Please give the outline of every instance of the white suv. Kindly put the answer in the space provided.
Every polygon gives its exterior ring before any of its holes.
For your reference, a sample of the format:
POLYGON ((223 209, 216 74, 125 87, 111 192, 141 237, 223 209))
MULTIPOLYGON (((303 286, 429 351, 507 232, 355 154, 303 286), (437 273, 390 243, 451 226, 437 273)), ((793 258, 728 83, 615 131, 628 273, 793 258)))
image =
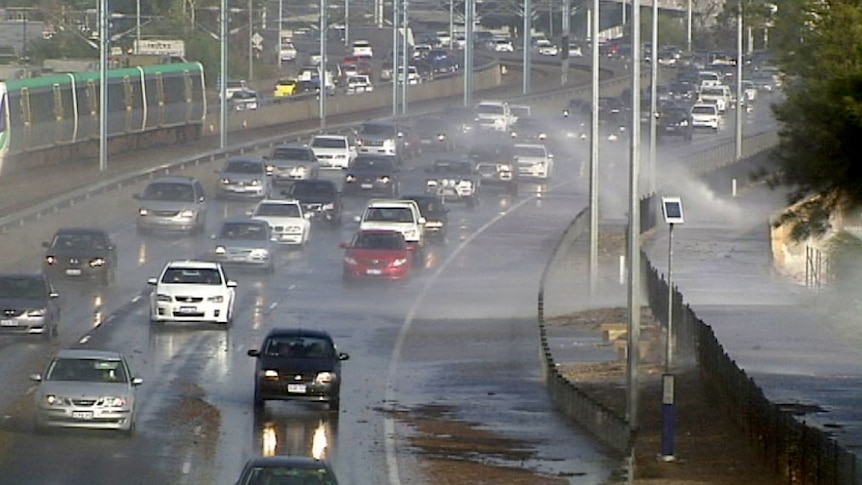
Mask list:
POLYGON ((310 231, 310 220, 303 212, 300 202, 293 199, 266 199, 259 202, 250 215, 254 219, 266 221, 272 229, 272 240, 280 244, 304 246, 308 242, 310 231))
POLYGON ((418 204, 413 200, 387 199, 372 199, 368 203, 361 217, 359 230, 374 229, 380 229, 395 230, 401 232, 410 249, 416 251, 420 250, 424 247, 425 233, 425 220, 422 216, 418 204))
POLYGON ((513 156, 517 164, 518 169, 518 173, 520 177, 545 180, 549 179, 553 171, 553 156, 543 144, 515 144, 513 148, 513 156))
POLYGON ((713 103, 697 103, 691 106, 690 112, 692 119, 692 128, 706 127, 709 128, 716 132, 719 128, 721 118, 718 107, 713 103))
POLYGON ((339 135, 315 135, 311 140, 309 145, 318 160, 321 169, 325 168, 340 169, 347 169, 350 164, 357 157, 357 150, 355 146, 347 136, 339 135))
POLYGON ((158 278, 149 278, 148 283, 156 288, 151 292, 150 321, 157 322, 177 321, 184 322, 212 322, 227 325, 233 320, 236 282, 228 279, 221 264, 216 262, 187 260, 183 261, 168 261, 158 278))

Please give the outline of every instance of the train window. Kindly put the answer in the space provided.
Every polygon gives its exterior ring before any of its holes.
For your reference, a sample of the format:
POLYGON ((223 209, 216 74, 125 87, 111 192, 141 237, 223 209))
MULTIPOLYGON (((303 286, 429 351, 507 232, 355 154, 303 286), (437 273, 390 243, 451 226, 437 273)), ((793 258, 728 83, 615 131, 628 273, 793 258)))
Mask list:
POLYGON ((21 96, 20 103, 22 119, 24 126, 28 127, 32 127, 32 113, 30 107, 30 93, 28 87, 21 87, 21 96))
POLYGON ((159 106, 164 106, 166 103, 166 94, 164 84, 164 80, 161 72, 157 72, 155 75, 156 79, 157 98, 159 106))
POLYGON ((98 116, 98 99, 96 89, 96 84, 94 80, 87 80, 86 93, 87 104, 91 116, 98 116))
POLYGON ((125 111, 132 111, 134 107, 134 87, 128 75, 123 78, 124 100, 125 111))
POLYGON ((53 113, 55 121, 62 121, 65 117, 61 86, 59 84, 55 84, 52 86, 53 96, 53 113))

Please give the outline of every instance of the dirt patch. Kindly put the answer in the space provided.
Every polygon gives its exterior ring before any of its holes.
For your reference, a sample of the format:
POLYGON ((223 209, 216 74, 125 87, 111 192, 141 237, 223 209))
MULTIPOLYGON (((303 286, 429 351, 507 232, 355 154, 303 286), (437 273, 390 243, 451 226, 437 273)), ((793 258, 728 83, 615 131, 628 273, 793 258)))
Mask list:
POLYGON ((211 460, 215 458, 219 442, 219 436, 221 425, 221 418, 219 410, 205 400, 205 391, 196 384, 188 381, 181 380, 174 383, 179 393, 174 409, 167 414, 174 417, 172 427, 177 428, 181 431, 173 434, 176 438, 184 441, 183 446, 199 450, 204 458, 211 460))

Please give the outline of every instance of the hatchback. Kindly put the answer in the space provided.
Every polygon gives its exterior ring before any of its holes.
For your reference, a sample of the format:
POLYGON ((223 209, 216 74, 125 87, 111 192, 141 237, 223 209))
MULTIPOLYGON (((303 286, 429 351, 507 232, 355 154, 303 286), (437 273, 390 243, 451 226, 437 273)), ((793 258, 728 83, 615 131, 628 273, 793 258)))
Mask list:
POLYGON ((343 243, 339 246, 345 250, 343 261, 343 277, 346 282, 358 279, 375 279, 402 280, 408 278, 410 273, 412 254, 401 232, 395 230, 369 229, 358 231, 348 243, 343 243))
POLYGON ((244 218, 231 218, 223 221, 219 232, 213 235, 213 259, 223 264, 238 265, 262 269, 269 273, 274 271, 276 246, 272 239, 272 230, 266 221, 244 218))
POLYGON ((114 280, 117 264, 116 248, 105 230, 98 228, 59 228, 51 240, 41 243, 47 249, 43 261, 43 271, 51 277, 63 277, 73 279, 94 279, 103 284, 108 284, 114 280))
POLYGON ((268 333, 258 349, 247 350, 248 355, 257 359, 255 375, 254 404, 257 409, 263 407, 266 400, 293 400, 311 402, 327 403, 330 410, 337 411, 340 406, 341 361, 349 359, 349 354, 338 351, 332 338, 328 333, 322 330, 295 328, 275 328, 268 333))
POLYGON ((304 484, 329 485, 338 485, 335 473, 327 462, 310 457, 298 456, 270 456, 249 459, 244 466, 236 485, 304 484))
POLYGON ((204 231, 205 224, 207 201, 203 186, 199 180, 189 177, 172 176, 156 179, 149 183, 143 193, 133 195, 135 199, 139 200, 140 204, 138 211, 137 226, 139 232, 146 233, 155 230, 187 232, 188 233, 204 231))
POLYGON ((32 374, 30 379, 39 383, 35 393, 35 426, 37 430, 49 427, 112 429, 128 432, 134 431, 136 408, 136 388, 144 381, 133 375, 125 358, 118 352, 99 350, 76 349, 60 351, 51 361, 43 374, 32 374))
POLYGON ((46 339, 57 336, 60 316, 60 309, 56 300, 59 296, 45 274, 2 274, 0 278, 0 334, 40 335, 46 339))
POLYGON ((266 165, 262 159, 248 158, 233 158, 227 160, 224 165, 218 172, 219 178, 216 195, 220 197, 242 197, 261 198, 266 196, 270 189, 270 181, 266 171, 266 165))

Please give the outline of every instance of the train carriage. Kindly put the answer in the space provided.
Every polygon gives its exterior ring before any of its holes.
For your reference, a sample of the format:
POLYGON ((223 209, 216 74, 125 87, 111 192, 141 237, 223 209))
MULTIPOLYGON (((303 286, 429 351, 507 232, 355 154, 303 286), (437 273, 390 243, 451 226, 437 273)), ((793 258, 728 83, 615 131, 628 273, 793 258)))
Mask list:
MULTIPOLYGON (((0 173, 23 169, 43 163, 54 163, 65 159, 92 156, 98 153, 99 130, 100 72, 85 72, 53 75, 0 83, 0 154, 3 158, 0 173)), ((181 63, 110 70, 106 73, 108 84, 107 128, 110 152, 132 149, 157 141, 168 143, 200 137, 206 112, 205 84, 202 66, 198 63, 181 63)))

